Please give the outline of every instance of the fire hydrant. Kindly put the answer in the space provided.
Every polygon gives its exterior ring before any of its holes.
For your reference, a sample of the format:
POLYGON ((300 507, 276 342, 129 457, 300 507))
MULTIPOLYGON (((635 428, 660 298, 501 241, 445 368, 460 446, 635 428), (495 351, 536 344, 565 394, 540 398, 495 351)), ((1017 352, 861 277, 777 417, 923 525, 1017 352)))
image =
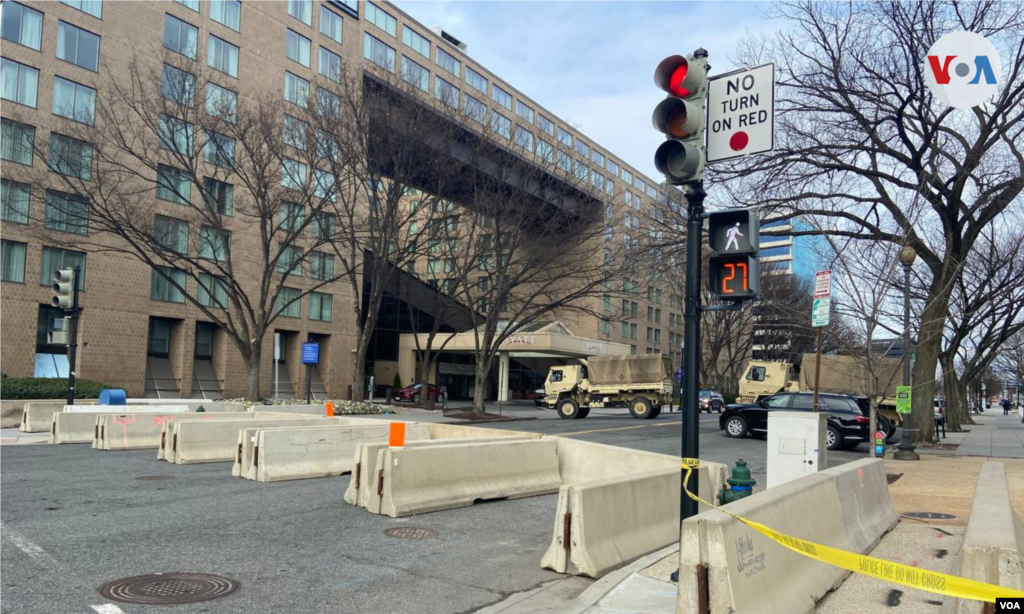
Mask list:
POLYGON ((732 474, 730 478, 726 480, 730 488, 723 488, 720 492, 718 497, 720 506, 752 495, 752 488, 757 482, 752 479, 750 471, 745 460, 741 459, 736 461, 736 465, 732 470, 732 474))

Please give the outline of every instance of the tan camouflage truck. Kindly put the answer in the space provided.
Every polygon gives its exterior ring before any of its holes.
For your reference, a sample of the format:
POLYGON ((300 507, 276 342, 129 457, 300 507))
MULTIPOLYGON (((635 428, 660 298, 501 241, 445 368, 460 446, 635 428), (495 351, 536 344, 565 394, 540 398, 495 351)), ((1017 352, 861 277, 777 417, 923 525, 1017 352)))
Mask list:
POLYGON ((652 419, 659 415, 664 404, 671 403, 673 388, 673 372, 671 360, 661 354, 649 354, 632 356, 595 356, 580 360, 578 365, 551 366, 544 388, 546 406, 554 408, 562 419, 586 418, 591 408, 612 407, 628 407, 633 418, 652 419))
MULTIPOLYGON (((815 369, 815 354, 802 354, 802 368, 798 377, 792 362, 749 361, 740 379, 737 403, 755 403, 766 397, 779 392, 813 392, 815 369)), ((822 355, 819 392, 867 396, 871 374, 856 357, 839 355, 822 355)), ((874 370, 882 393, 878 401, 879 414, 886 419, 882 426, 887 430, 887 437, 893 437, 897 426, 902 425, 902 417, 895 409, 895 386, 902 383, 900 360, 892 358, 875 359, 879 367, 874 370)))

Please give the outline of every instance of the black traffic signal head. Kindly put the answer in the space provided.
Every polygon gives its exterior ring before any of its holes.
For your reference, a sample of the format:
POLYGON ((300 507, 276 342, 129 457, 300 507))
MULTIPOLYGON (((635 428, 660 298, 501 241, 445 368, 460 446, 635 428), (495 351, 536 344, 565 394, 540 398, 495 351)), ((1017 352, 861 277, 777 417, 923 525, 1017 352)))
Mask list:
POLYGON ((657 86, 671 95, 681 98, 688 98, 696 96, 702 96, 707 86, 706 69, 706 60, 691 55, 686 57, 679 55, 672 55, 661 61, 656 69, 654 79, 657 86))
POLYGON ((62 269, 54 271, 52 289, 54 295, 51 300, 51 305, 56 308, 71 309, 73 305, 73 297, 75 278, 73 269, 62 269))
POLYGON ((709 263, 709 282, 713 295, 720 300, 740 301, 757 298, 759 294, 759 221, 757 216, 745 208, 708 213, 708 245, 715 253, 709 263))
POLYGON ((713 256, 709 263, 709 280, 713 295, 720 300, 740 301, 758 298, 759 294, 759 259, 745 254, 713 256))
POLYGON ((657 67, 654 76, 655 84, 669 95, 658 104, 652 115, 652 125, 669 139, 659 147, 655 155, 655 165, 666 177, 669 184, 678 185, 699 180, 703 173, 705 154, 704 141, 705 115, 705 100, 708 82, 706 54, 685 56, 674 55, 664 59, 657 67))
POLYGON ((736 254, 749 254, 756 257, 759 252, 759 220, 757 216, 746 209, 735 209, 708 213, 708 245, 717 255, 736 254))

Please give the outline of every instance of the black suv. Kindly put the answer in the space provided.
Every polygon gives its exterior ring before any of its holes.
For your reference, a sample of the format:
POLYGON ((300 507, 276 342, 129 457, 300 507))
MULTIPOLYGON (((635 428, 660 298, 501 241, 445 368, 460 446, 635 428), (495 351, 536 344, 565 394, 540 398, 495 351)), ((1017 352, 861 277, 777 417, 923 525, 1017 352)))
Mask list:
MULTIPOLYGON (((867 398, 850 395, 830 394, 819 394, 820 409, 829 414, 826 438, 829 450, 852 449, 862 442, 870 440, 869 427, 870 404, 867 398)), ((762 435, 767 433, 769 413, 774 410, 799 411, 813 411, 813 394, 802 392, 784 392, 769 396, 754 404, 730 404, 720 416, 719 427, 730 437, 742 437, 749 433, 762 435)), ((888 433, 887 420, 879 414, 879 429, 888 433)))
POLYGON ((699 394, 699 412, 707 411, 710 414, 713 410, 721 414, 725 405, 723 396, 716 391, 708 390, 702 390, 699 394))

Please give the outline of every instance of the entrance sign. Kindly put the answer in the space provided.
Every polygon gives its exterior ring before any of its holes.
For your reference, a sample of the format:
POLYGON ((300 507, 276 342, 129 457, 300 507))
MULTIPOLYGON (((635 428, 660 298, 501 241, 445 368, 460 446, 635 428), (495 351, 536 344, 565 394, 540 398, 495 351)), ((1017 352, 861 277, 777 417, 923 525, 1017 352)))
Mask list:
POLYGON ((830 309, 831 297, 813 299, 811 319, 812 327, 822 327, 827 326, 830 322, 830 309))
POLYGON ((768 64, 709 78, 707 141, 707 162, 729 159, 773 150, 774 146, 774 64, 768 64))
POLYGON ((317 365, 319 362, 319 343, 313 342, 304 342, 302 346, 301 363, 305 365, 317 365))
POLYGON ((896 392, 897 396, 896 401, 896 409, 898 414, 910 414, 912 405, 912 386, 896 386, 896 392))

